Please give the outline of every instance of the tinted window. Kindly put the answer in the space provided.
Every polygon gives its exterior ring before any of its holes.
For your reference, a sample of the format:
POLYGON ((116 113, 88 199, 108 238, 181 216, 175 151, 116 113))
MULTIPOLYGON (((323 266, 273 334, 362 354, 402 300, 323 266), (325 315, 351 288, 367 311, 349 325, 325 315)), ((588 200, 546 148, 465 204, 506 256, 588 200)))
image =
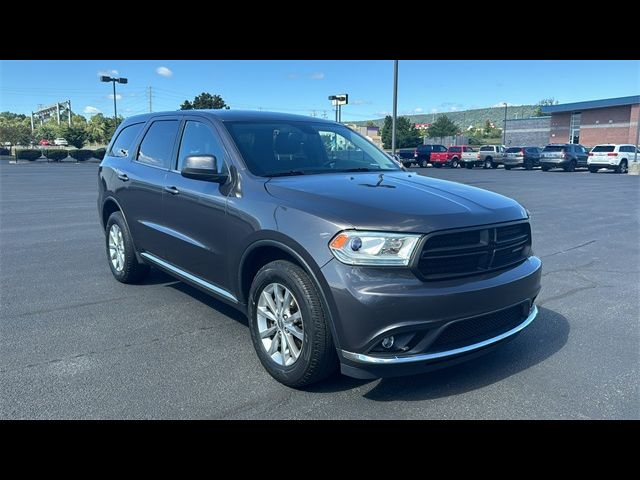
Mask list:
POLYGON ((438 146, 438 150, 437 151, 441 152, 445 152, 447 151, 446 147, 442 146, 438 146))
POLYGON ((566 146, 562 145, 549 145, 544 147, 543 152, 561 152, 567 149, 566 146))
POLYGON ((192 155, 212 155, 216 157, 219 173, 223 173, 225 166, 224 157, 225 159, 224 151, 221 146, 217 137, 210 127, 200 122, 194 121, 187 121, 185 125, 178 156, 178 163, 177 170, 181 171, 185 157, 192 155))
POLYGON ((522 150, 521 147, 511 147, 506 150, 506 153, 518 153, 522 150))
POLYGON ((169 168, 171 161, 171 156, 179 123, 177 120, 154 121, 146 134, 141 144, 137 157, 137 161, 145 164, 163 168, 169 168))
POLYGON ((490 146, 485 146, 480 148, 480 151, 489 151, 493 152, 494 150, 494 148, 490 146))
MULTIPOLYGON (((329 123, 299 122, 280 122, 274 121, 261 123, 257 122, 225 122, 225 126, 229 131, 249 169, 253 174, 265 176, 301 172, 306 174, 327 173, 352 169, 375 170, 398 170, 398 166, 386 155, 369 141, 346 127, 329 123)), ((413 156, 413 148, 408 152, 413 156)))
POLYGON ((109 155, 117 157, 127 157, 135 139, 143 127, 144 123, 137 123, 123 128, 119 133, 113 144, 109 155))
POLYGON ((467 152, 475 152, 476 150, 472 147, 464 147, 464 151, 467 152))
POLYGON ((628 146, 621 146, 619 149, 620 152, 634 152, 634 147, 628 146))
POLYGON ((461 147, 450 147, 449 150, 449 152, 456 153, 461 152, 461 147))

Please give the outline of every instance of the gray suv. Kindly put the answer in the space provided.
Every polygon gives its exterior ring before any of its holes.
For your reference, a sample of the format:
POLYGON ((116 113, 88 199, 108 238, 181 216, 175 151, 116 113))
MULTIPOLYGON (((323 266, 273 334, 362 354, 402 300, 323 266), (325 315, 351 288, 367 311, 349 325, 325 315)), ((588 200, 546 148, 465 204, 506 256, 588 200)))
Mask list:
POLYGON ((543 171, 547 171, 553 168, 561 168, 566 172, 572 172, 579 167, 588 167, 588 150, 583 145, 566 143, 567 144, 549 144, 544 147, 540 155, 540 164, 543 171))
POLYGON ((295 115, 227 110, 192 111, 146 114, 126 119, 116 131, 99 168, 98 214, 104 231, 108 264, 116 280, 126 283, 141 281, 152 265, 246 313, 251 339, 263 367, 281 383, 297 388, 326 378, 339 367, 343 373, 360 379, 416 373, 478 356, 521 332, 538 314, 534 302, 540 289, 541 261, 531 251, 531 230, 527 210, 510 198, 469 186, 430 178, 405 171, 368 140, 339 123, 295 115))

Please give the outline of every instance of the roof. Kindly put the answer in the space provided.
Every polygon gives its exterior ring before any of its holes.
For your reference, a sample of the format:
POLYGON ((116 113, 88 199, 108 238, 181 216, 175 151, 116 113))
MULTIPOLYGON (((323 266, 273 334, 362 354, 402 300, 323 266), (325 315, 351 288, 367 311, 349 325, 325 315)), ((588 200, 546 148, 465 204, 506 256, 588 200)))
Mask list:
POLYGON ((315 117, 277 112, 224 109, 207 109, 205 110, 180 110, 174 111, 156 112, 133 116, 126 119, 129 124, 131 120, 138 121, 145 121, 153 116, 164 115, 189 114, 205 114, 216 118, 222 121, 308 121, 328 123, 335 123, 333 121, 315 117))
POLYGON ((640 104, 640 95, 631 96, 614 98, 570 103, 548 106, 543 106, 541 109, 542 113, 548 114, 555 113, 566 112, 609 107, 628 105, 635 104, 640 104))

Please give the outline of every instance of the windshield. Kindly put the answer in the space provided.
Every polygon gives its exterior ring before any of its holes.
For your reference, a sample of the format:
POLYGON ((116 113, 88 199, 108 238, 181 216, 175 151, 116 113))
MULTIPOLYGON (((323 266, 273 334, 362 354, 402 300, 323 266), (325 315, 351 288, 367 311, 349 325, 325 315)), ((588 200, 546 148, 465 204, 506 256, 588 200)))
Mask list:
POLYGON ((353 171, 400 171, 401 169, 383 152, 366 139, 345 126, 336 124, 292 121, 239 122, 224 122, 228 130, 241 153, 249 170, 255 175, 264 176, 298 175, 353 171))
POLYGON ((612 152, 615 150, 615 146, 613 145, 599 145, 601 146, 596 146, 590 151, 595 152, 612 152))
POLYGON ((567 148, 563 145, 549 145, 544 147, 543 152, 561 152, 565 150, 567 148))

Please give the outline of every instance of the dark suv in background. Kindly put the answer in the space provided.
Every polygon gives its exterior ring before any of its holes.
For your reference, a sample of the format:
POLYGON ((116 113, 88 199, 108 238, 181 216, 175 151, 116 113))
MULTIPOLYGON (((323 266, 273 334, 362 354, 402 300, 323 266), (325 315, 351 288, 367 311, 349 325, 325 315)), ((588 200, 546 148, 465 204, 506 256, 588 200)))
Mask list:
POLYGON ((579 167, 588 167, 588 150, 583 145, 566 143, 564 144, 550 144, 544 147, 541 153, 540 160, 541 167, 543 171, 547 171, 553 168, 562 168, 567 172, 572 172, 579 167))
POLYGON ((427 165, 430 161, 432 151, 433 152, 447 152, 447 147, 437 144, 432 145, 420 145, 415 149, 414 154, 414 158, 416 163, 421 167, 427 167, 427 165))
POLYGON ((152 265, 246 313, 251 340, 263 367, 278 381, 295 388, 319 381, 339 368, 347 375, 364 378, 415 373, 473 358, 512 338, 530 324, 538 314, 534 302, 540 290, 541 262, 533 253, 528 211, 512 199, 480 189, 406 172, 367 139, 339 123, 295 115, 227 110, 192 110, 128 117, 117 129, 99 169, 98 209, 109 267, 116 280, 126 283, 141 281, 152 265))

